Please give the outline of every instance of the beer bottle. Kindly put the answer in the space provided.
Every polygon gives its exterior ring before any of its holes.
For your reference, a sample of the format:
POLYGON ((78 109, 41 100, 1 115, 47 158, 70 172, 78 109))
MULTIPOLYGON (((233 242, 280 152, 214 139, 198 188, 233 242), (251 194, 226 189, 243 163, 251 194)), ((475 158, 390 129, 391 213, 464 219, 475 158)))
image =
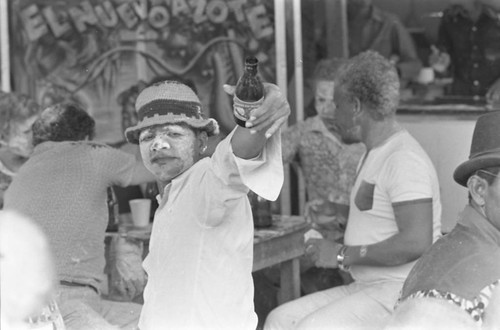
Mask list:
POLYGON ((268 227, 272 225, 272 219, 271 202, 263 198, 250 190, 248 196, 251 206, 252 213, 254 225, 255 228, 263 228, 268 227))
POLYGON ((246 122, 250 117, 251 111, 262 104, 264 97, 264 86, 258 74, 258 59, 252 56, 245 58, 244 74, 238 79, 235 89, 233 103, 233 113, 236 123, 244 128, 246 122))
POLYGON ((118 200, 115 192, 113 188, 111 186, 107 188, 107 196, 108 216, 108 220, 107 231, 113 232, 117 231, 119 223, 119 209, 118 200))

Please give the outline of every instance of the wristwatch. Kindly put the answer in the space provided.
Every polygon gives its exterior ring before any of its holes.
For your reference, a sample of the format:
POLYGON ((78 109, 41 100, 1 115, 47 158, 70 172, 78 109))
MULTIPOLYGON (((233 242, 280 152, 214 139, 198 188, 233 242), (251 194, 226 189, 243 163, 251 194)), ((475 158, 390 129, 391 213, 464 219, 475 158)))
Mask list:
POLYGON ((345 253, 347 249, 347 246, 343 245, 345 246, 342 246, 338 253, 336 257, 338 266, 340 270, 345 271, 349 271, 350 266, 346 266, 344 265, 345 257, 345 253))

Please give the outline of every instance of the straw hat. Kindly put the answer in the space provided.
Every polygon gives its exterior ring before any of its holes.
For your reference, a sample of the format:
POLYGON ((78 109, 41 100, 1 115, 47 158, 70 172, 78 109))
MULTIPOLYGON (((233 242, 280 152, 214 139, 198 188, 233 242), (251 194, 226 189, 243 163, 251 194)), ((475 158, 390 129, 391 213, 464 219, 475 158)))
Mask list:
POLYGON ((480 116, 476 123, 473 135, 469 159, 458 166, 455 171, 453 176, 456 182, 463 186, 467 186, 467 180, 475 171, 489 167, 500 166, 500 111, 496 111, 480 116))
POLYGON ((141 130, 152 126, 161 125, 172 123, 184 123, 194 128, 198 128, 207 132, 208 136, 218 135, 219 131, 219 127, 217 121, 212 118, 204 118, 202 111, 202 107, 199 99, 192 89, 185 85, 177 81, 168 81, 159 82, 144 89, 137 98, 135 106, 138 117, 138 121, 137 125, 127 128, 125 132, 126 137, 129 142, 135 144, 139 143, 138 138, 141 130))

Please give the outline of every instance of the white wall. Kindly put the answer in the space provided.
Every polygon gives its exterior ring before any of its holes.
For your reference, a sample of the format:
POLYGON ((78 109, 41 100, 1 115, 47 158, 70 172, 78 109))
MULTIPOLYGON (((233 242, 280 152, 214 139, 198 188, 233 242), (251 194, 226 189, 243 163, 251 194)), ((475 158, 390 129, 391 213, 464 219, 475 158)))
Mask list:
POLYGON ((443 232, 449 232, 455 224, 459 213, 463 208, 467 202, 467 189, 457 184, 453 179, 453 173, 455 169, 459 164, 468 159, 473 130, 477 116, 474 114, 468 115, 414 114, 398 114, 398 118, 401 124, 418 140, 429 155, 435 166, 439 178, 441 190, 441 200, 443 208, 442 221, 442 228, 443 232))

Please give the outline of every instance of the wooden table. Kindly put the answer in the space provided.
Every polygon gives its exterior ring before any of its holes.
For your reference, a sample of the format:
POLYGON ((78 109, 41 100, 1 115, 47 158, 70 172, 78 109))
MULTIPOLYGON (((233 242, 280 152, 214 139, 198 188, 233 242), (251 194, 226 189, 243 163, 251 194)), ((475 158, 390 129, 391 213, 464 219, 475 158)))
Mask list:
POLYGON ((280 295, 278 298, 280 304, 300 297, 300 271, 299 258, 304 254, 304 232, 308 229, 308 225, 302 216, 273 216, 273 226, 263 229, 256 229, 254 235, 254 252, 253 271, 257 271, 275 265, 280 265, 280 295))
MULTIPOLYGON (((300 274, 299 259, 304 253, 304 233, 309 227, 303 216, 289 216, 273 215, 273 225, 269 227, 254 230, 254 250, 253 271, 257 271, 271 266, 280 265, 280 282, 281 288, 278 300, 280 304, 300 297, 300 274)), ((145 241, 145 248, 146 250, 151 232, 151 224, 148 227, 139 229, 128 229, 125 235, 145 241)), ((118 234, 116 233, 108 233, 108 237, 118 234)))

